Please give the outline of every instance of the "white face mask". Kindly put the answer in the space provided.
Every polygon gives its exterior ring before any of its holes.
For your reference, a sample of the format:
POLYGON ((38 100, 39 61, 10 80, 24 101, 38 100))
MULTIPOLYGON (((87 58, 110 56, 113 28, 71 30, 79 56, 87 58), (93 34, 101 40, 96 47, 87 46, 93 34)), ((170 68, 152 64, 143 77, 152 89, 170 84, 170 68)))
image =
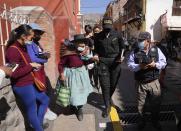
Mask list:
POLYGON ((32 44, 32 41, 27 40, 26 42, 25 40, 25 44, 32 44))
POLYGON ((85 47, 78 47, 77 50, 81 52, 85 50, 85 47))

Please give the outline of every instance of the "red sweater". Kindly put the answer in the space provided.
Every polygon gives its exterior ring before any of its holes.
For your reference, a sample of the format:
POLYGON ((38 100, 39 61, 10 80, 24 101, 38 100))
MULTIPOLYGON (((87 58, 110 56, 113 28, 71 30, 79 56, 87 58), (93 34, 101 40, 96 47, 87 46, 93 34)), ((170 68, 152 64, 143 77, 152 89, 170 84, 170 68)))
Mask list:
POLYGON ((58 67, 60 75, 63 71, 64 67, 66 67, 70 68, 75 67, 76 68, 77 66, 77 68, 82 66, 85 64, 83 62, 77 54, 74 54, 70 55, 64 56, 61 58, 61 62, 60 60, 58 67))
MULTIPOLYGON (((33 69, 31 65, 29 64, 27 65, 24 61, 21 55, 17 49, 13 47, 9 47, 6 52, 6 61, 9 63, 14 63, 19 64, 18 68, 12 73, 11 78, 11 83, 14 87, 15 86, 19 87, 29 85, 34 83, 33 76, 32 78, 31 72, 33 69)), ((26 49, 26 46, 22 46, 20 43, 16 42, 12 45, 18 47, 21 51, 26 59, 28 63, 31 63, 31 61, 26 49)))

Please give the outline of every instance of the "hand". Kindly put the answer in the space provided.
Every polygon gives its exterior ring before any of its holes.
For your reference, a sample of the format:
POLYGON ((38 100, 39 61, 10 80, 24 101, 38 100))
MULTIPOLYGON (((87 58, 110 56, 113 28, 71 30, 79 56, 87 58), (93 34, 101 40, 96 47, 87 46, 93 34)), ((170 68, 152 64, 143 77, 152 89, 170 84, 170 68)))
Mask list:
POLYGON ((7 76, 11 76, 12 74, 12 68, 11 67, 1 66, 0 65, 0 69, 4 71, 7 76))
POLYGON ((34 62, 29 64, 34 68, 39 69, 42 65, 34 62))
POLYGON ((63 74, 60 75, 60 80, 65 81, 66 79, 65 75, 63 74))
POLYGON ((99 62, 99 58, 98 55, 96 55, 91 58, 91 59, 96 62, 99 62))
POLYGON ((147 65, 147 68, 155 68, 156 66, 156 64, 153 60, 151 63, 147 65))
POLYGON ((142 68, 143 70, 148 68, 146 64, 139 64, 141 70, 142 68))
POLYGON ((51 56, 50 52, 45 52, 44 55, 45 55, 48 60, 51 56))
POLYGON ((125 57, 124 56, 122 57, 115 62, 122 63, 125 57))

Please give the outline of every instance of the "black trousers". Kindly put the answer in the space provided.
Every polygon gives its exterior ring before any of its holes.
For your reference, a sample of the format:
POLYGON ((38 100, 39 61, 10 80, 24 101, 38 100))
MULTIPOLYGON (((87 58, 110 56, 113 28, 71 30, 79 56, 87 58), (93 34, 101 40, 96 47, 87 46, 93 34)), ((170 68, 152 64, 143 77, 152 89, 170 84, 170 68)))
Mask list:
POLYGON ((119 76, 120 78, 121 68, 121 64, 113 61, 103 61, 105 62, 100 62, 98 66, 99 70, 98 72, 100 81, 100 85, 102 90, 103 97, 106 108, 110 106, 111 98, 116 88, 116 86, 118 82, 119 76))

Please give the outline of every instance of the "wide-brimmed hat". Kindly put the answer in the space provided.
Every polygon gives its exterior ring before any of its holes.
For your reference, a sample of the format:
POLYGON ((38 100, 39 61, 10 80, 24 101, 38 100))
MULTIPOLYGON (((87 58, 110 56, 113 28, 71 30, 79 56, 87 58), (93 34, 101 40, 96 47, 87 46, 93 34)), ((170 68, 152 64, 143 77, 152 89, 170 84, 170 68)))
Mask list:
POLYGON ((151 34, 148 32, 140 32, 139 37, 138 35, 138 40, 150 40, 151 38, 151 34))
POLYGON ((79 42, 87 42, 87 38, 85 38, 84 34, 78 34, 74 35, 74 40, 70 41, 75 43, 76 41, 76 43, 79 42))
POLYGON ((30 23, 29 25, 33 30, 39 32, 41 35, 46 32, 37 24, 35 23, 30 23))
POLYGON ((102 23, 102 27, 105 29, 112 29, 113 27, 113 21, 111 17, 104 17, 102 23))

